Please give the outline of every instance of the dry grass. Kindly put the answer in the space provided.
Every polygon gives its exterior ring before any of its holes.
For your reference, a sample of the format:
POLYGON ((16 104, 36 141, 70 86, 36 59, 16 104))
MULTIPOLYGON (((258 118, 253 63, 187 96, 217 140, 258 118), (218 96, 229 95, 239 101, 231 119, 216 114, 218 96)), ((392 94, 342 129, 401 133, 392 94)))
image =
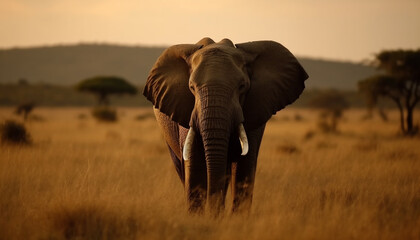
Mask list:
MULTIPOLYGON (((227 213, 223 219, 190 216, 186 214, 182 186, 177 177, 157 125, 152 118, 137 118, 151 114, 149 109, 123 109, 119 111, 120 119, 116 124, 97 123, 89 115, 89 109, 43 109, 35 110, 45 121, 28 121, 27 127, 33 137, 33 146, 0 146, 0 239, 420 239, 420 138, 405 139, 396 135, 398 127, 397 114, 390 114, 390 122, 384 124, 378 119, 361 122, 362 111, 351 111, 346 114, 338 135, 325 135, 315 131, 317 113, 306 110, 284 110, 268 124, 261 150, 255 190, 254 204, 250 216, 232 216, 227 213), (297 113, 300 121, 292 121, 297 113)), ((0 121, 11 118, 13 109, 2 108, 0 112, 0 121)))

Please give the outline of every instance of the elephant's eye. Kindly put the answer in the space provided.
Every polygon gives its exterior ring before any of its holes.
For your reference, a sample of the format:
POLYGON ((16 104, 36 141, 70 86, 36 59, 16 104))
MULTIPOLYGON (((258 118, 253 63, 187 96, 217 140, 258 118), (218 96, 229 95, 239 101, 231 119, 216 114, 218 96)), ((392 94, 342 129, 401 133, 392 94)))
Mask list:
POLYGON ((245 84, 243 83, 242 82, 239 86, 239 91, 241 91, 245 90, 245 84))
POLYGON ((195 87, 191 84, 189 84, 189 87, 192 92, 194 92, 195 91, 195 87))

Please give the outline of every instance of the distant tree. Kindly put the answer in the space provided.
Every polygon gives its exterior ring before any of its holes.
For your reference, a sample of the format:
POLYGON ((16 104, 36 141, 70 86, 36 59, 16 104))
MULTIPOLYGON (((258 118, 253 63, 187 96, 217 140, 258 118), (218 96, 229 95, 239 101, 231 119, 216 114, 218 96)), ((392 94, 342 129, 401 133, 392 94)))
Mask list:
POLYGON ((389 87, 387 82, 391 82, 387 78, 387 76, 379 75, 374 76, 358 82, 358 90, 365 95, 365 99, 366 105, 368 111, 367 115, 362 118, 365 119, 369 119, 373 117, 373 112, 376 107, 379 115, 383 121, 388 121, 387 115, 383 109, 379 105, 379 96, 380 92, 387 92, 389 87))
POLYGON ((98 106, 92 110, 92 114, 97 120, 105 122, 113 122, 117 121, 117 114, 116 110, 109 107, 109 96, 114 95, 131 94, 133 95, 137 93, 137 88, 132 85, 122 78, 110 76, 99 76, 90 78, 83 80, 76 85, 76 89, 80 91, 86 91, 95 94, 98 98, 98 106))
POLYGON ((400 114, 400 127, 403 134, 408 135, 415 135, 418 131, 418 126, 413 125, 413 115, 415 107, 420 99, 420 49, 415 51, 411 50, 382 51, 381 53, 377 54, 373 63, 380 71, 381 69, 383 73, 359 81, 359 90, 365 93, 376 101, 380 97, 385 97, 394 101, 398 107, 400 114))
POLYGON ((349 107, 347 100, 338 92, 334 90, 328 90, 326 91, 320 92, 315 96, 311 99, 310 104, 312 107, 323 110, 321 112, 319 126, 323 131, 328 132, 337 132, 338 123, 342 116, 343 111, 349 107))
POLYGON ((104 106, 108 106, 110 102, 109 101, 109 96, 114 95, 131 94, 133 95, 137 93, 137 88, 129 83, 124 79, 119 77, 109 76, 98 76, 96 77, 90 78, 83 80, 76 85, 76 89, 80 91, 84 91, 89 92, 95 94, 98 98, 98 104, 104 106))
POLYGON ((23 86, 29 85, 29 84, 28 80, 24 78, 20 78, 20 80, 19 78, 17 84, 23 86))
POLYGON ((15 111, 16 114, 18 115, 22 115, 25 122, 27 120, 29 115, 35 107, 35 103, 31 102, 26 102, 28 103, 25 103, 18 105, 15 111))

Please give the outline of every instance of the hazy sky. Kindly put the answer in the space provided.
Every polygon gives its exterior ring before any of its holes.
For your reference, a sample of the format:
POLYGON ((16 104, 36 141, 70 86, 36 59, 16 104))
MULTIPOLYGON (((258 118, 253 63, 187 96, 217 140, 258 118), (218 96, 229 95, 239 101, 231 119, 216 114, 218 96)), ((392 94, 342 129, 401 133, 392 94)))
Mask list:
POLYGON ((127 44, 168 45, 180 43, 195 43, 206 35, 218 41, 226 37, 235 42, 244 42, 254 40, 274 40, 283 44, 296 55, 334 59, 360 61, 383 49, 406 48, 420 48, 420 0, 205 0, 175 0, 171 1, 155 0, 0 0, 0 49, 18 46, 32 46, 86 42, 101 42, 127 44))

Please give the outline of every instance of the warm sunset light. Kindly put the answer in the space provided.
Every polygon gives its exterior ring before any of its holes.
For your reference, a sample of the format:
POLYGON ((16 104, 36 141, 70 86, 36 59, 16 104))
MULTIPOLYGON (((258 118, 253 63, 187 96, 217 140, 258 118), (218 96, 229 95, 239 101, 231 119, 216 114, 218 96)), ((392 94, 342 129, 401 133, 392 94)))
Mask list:
POLYGON ((420 240, 420 0, 0 0, 0 239, 23 240, 117 240, 134 239, 263 240, 267 239, 304 240, 420 240))

